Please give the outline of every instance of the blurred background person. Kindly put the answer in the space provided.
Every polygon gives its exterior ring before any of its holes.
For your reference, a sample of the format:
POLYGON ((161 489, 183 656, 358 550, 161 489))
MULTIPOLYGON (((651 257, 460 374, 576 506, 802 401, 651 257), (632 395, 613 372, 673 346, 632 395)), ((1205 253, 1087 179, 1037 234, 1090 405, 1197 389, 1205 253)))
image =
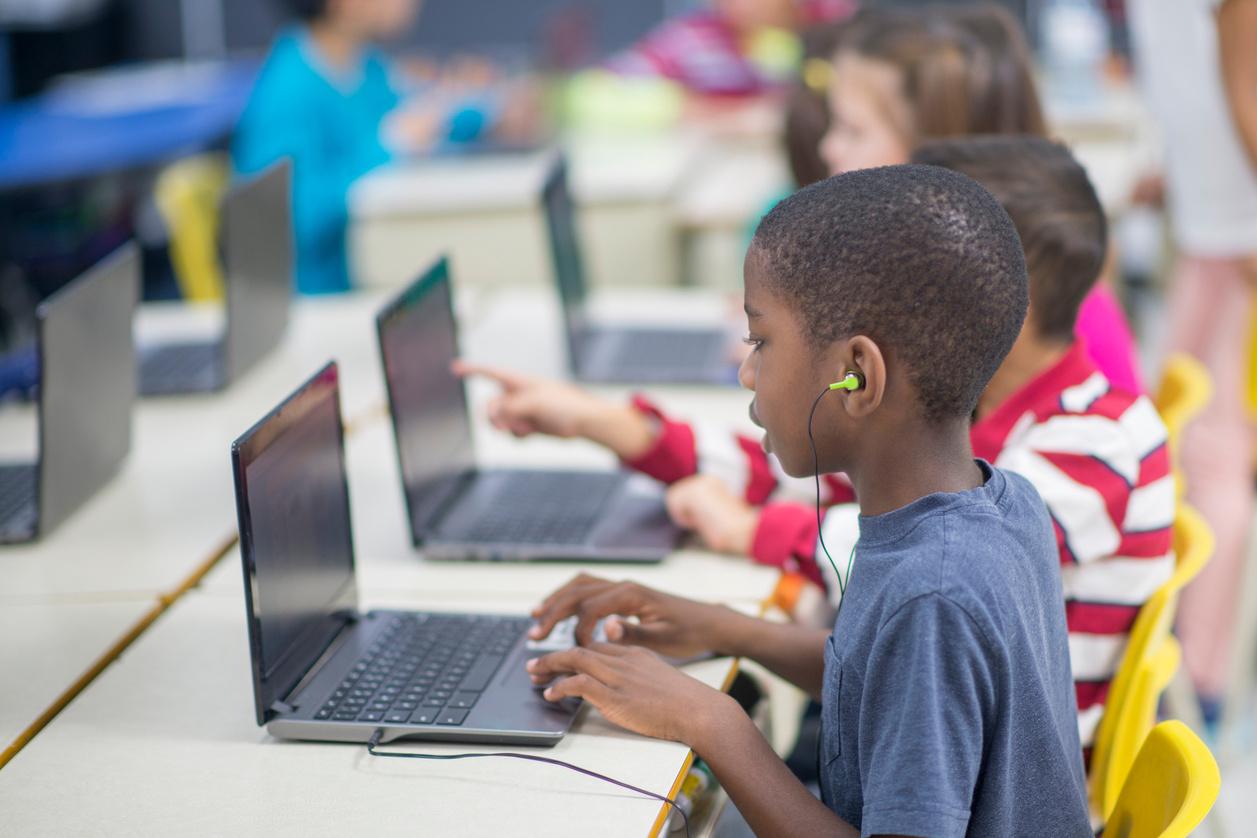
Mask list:
POLYGON ((1166 306, 1168 321, 1167 352, 1184 351, 1203 361, 1214 379, 1214 399, 1185 433, 1180 454, 1189 499, 1212 525, 1217 539, 1215 556, 1182 596, 1177 627, 1184 649, 1184 660, 1199 693, 1206 720, 1217 721, 1225 689, 1239 583, 1253 508, 1255 437, 1249 376, 1253 335, 1253 285, 1257 280, 1257 3, 1252 0, 1128 0, 1138 79, 1166 139, 1165 182, 1171 226, 1179 254, 1166 306))

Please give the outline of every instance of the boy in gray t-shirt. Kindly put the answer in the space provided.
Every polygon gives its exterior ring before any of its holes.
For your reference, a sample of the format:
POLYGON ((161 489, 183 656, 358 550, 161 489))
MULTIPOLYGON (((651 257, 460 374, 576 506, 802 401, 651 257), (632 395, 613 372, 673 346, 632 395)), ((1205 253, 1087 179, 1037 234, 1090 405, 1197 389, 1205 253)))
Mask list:
POLYGON ((969 177, 931 166, 900 166, 847 173, 798 191, 763 218, 745 262, 745 303, 754 350, 739 370, 742 384, 755 392, 750 414, 765 430, 764 445, 793 477, 841 471, 851 478, 861 507, 860 541, 852 556, 849 585, 833 632, 768 622, 633 585, 580 576, 538 606, 533 637, 545 637, 559 619, 578 614, 578 647, 530 661, 529 670, 551 701, 581 695, 612 721, 643 733, 687 743, 705 761, 758 835, 1090 836, 1056 545, 1044 504, 1027 481, 972 458, 968 423, 979 396, 1020 332, 1028 302, 1026 270, 1017 231, 995 199, 969 177), (677 657, 709 651, 753 658, 823 701, 822 804, 797 781, 733 700, 668 666, 649 650, 677 657), (592 627, 604 616, 609 643, 592 643, 592 627))

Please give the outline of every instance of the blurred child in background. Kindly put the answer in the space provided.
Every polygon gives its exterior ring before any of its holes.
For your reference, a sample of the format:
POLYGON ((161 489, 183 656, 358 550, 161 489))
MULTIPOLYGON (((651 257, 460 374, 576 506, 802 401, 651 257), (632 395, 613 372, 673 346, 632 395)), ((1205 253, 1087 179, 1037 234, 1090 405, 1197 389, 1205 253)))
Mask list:
POLYGON ((1139 79, 1166 139, 1166 184, 1173 234, 1180 252, 1167 303, 1169 350, 1186 352, 1201 360, 1214 378, 1214 399, 1185 431, 1180 454, 1188 499, 1207 518, 1217 537, 1215 556, 1182 594, 1177 624, 1186 666, 1200 695, 1207 722, 1218 719, 1227 679, 1240 582, 1254 502, 1253 466, 1257 440, 1251 401, 1254 286, 1257 281, 1257 3, 1252 0, 1139 0, 1128 4, 1139 79))
POLYGON ((425 151, 444 140, 463 141, 479 136, 489 116, 484 105, 433 93, 405 102, 406 83, 398 69, 376 46, 377 42, 406 33, 420 9, 420 0, 284 0, 299 22, 281 33, 275 41, 233 137, 231 150, 235 169, 243 175, 259 171, 281 156, 293 160, 293 192, 298 290, 307 294, 345 291, 351 286, 346 258, 347 191, 354 180, 400 153, 425 151))
POLYGON ((712 0, 710 7, 665 21, 628 49, 612 56, 605 65, 610 71, 627 76, 658 76, 677 82, 693 93, 705 95, 751 95, 786 82, 798 59, 798 44, 780 35, 849 15, 855 9, 853 0, 712 0))

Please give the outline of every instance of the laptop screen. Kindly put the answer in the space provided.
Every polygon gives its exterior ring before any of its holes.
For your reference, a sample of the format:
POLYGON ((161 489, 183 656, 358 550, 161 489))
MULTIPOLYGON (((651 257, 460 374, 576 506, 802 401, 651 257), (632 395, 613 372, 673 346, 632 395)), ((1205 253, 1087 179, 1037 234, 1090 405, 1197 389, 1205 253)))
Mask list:
POLYGON ((45 534, 75 511, 118 472, 131 444, 131 410, 137 387, 132 324, 140 286, 140 250, 134 243, 126 244, 41 304, 37 312, 41 360, 40 399, 40 459, 38 531, 45 534))
POLYGON ((458 342, 446 260, 442 258, 389 304, 377 317, 380 345, 400 465, 416 546, 424 540, 430 522, 436 517, 475 466, 469 411, 463 382, 450 371, 451 364, 458 354, 458 342))
POLYGON ((332 362, 233 445, 238 511, 259 724, 269 719, 271 704, 287 695, 322 654, 357 608, 348 494, 344 462, 337 368, 332 362))
POLYGON ((587 317, 585 308, 586 292, 586 280, 583 273, 583 261, 578 242, 574 204, 568 187, 566 161, 559 154, 547 176, 543 190, 543 203, 551 247, 554 269, 562 306, 569 347, 569 362, 574 370, 579 352, 578 344, 587 328, 587 317))
POLYGON ((281 160, 250 180, 233 187, 222 201, 222 238, 226 273, 227 327, 224 348, 226 377, 230 382, 257 362, 278 343, 286 327, 293 284, 293 233, 291 215, 291 161, 281 160))

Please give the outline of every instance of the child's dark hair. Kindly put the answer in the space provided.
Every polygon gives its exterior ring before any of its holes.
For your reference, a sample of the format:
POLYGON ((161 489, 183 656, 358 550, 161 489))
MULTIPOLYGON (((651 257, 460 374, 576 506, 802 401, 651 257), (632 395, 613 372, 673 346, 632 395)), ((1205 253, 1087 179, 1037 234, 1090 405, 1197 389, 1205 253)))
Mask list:
POLYGON ((280 4, 292 14, 306 21, 316 20, 325 16, 329 0, 283 0, 280 4))
POLYGON ((1042 338, 1072 341, 1079 307, 1101 273, 1107 248, 1107 221, 1097 195, 1083 168, 1064 146, 1039 137, 1017 137, 991 137, 939 140, 922 146, 913 154, 913 162, 944 167, 964 174, 981 183, 1000 203, 1016 225, 1025 254, 1033 304, 1032 325, 1042 338))
POLYGON ((1028 301, 1025 261, 1014 224, 992 195, 969 177, 934 166, 906 165, 854 171, 813 184, 778 203, 761 221, 751 246, 768 286, 796 310, 808 341, 818 352, 839 339, 865 334, 905 367, 927 422, 970 416, 981 393, 1015 341, 1024 322, 1028 301))

